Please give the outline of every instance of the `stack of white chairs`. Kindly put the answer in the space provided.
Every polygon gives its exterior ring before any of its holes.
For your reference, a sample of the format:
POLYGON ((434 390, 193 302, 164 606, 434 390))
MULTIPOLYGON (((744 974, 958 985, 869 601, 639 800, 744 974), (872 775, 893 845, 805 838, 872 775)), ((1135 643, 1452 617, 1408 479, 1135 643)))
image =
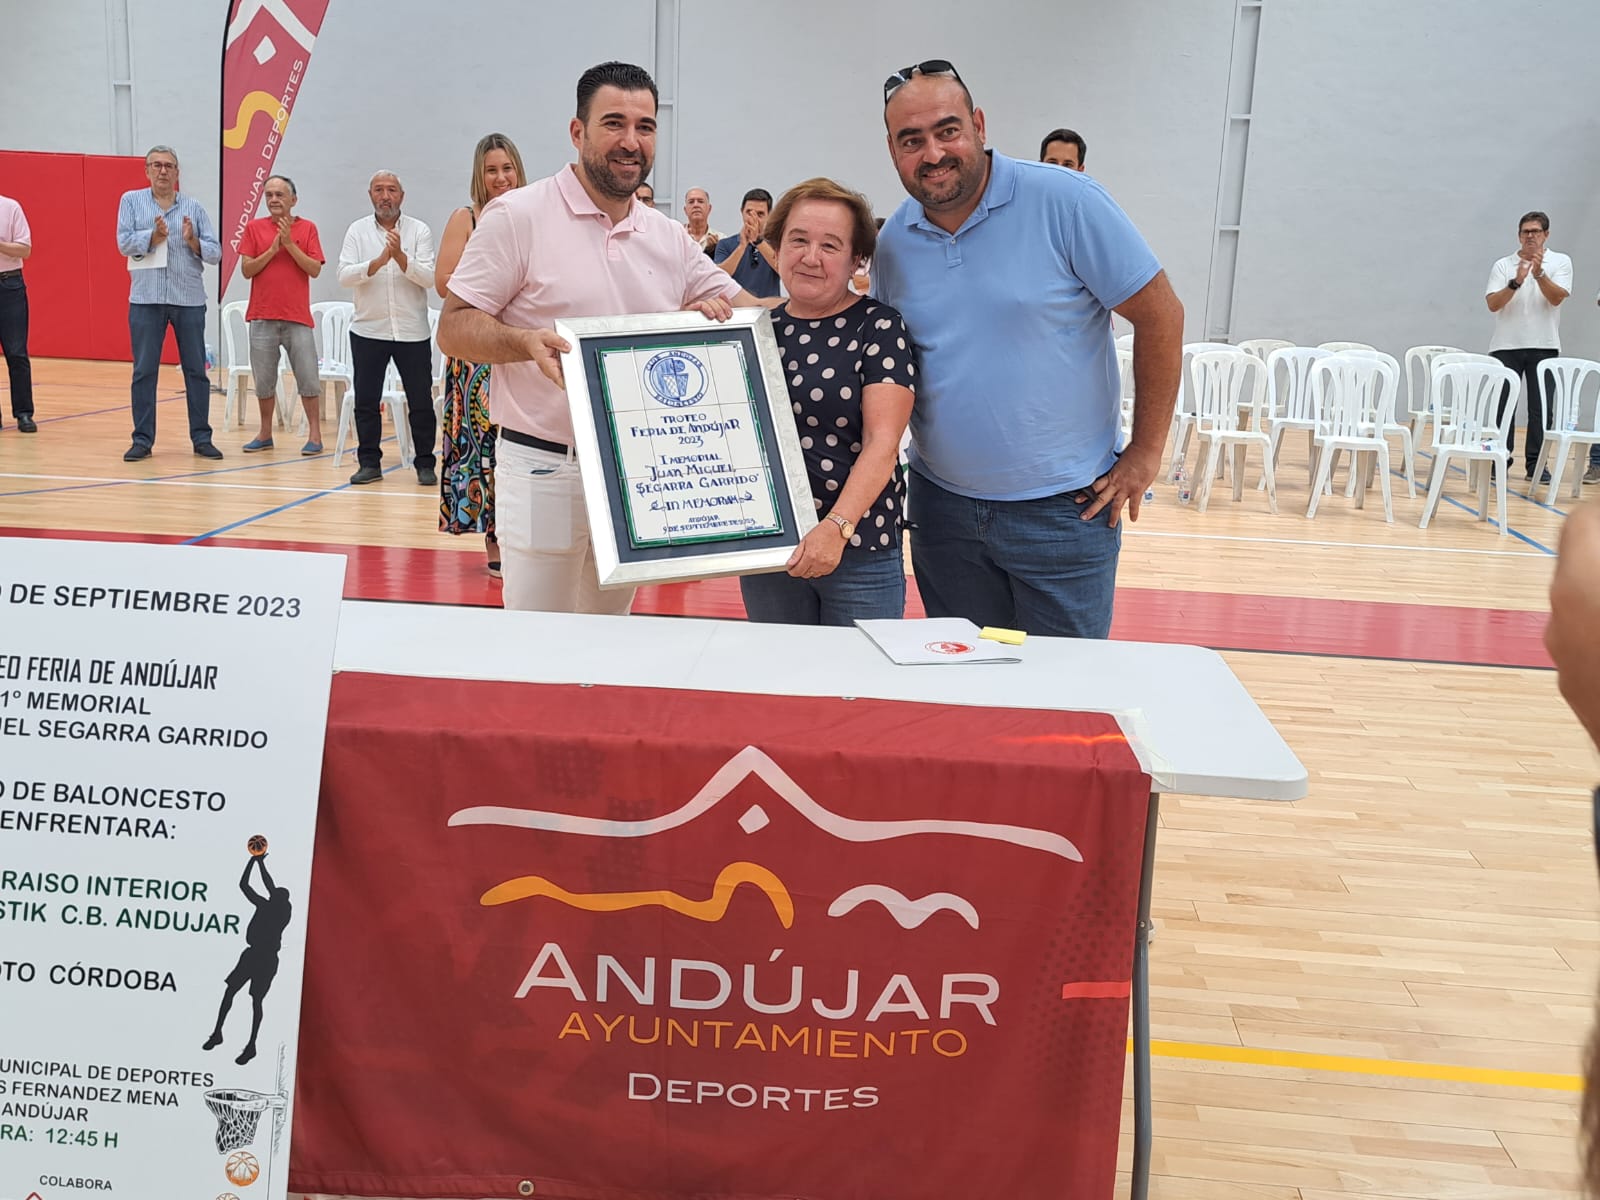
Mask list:
POLYGON ((1265 362, 1273 351, 1280 349, 1290 348, 1294 347, 1295 343, 1280 339, 1263 338, 1259 339, 1247 339, 1237 343, 1236 348, 1260 359, 1265 362))
MULTIPOLYGON (((1334 353, 1313 363, 1311 378, 1320 425, 1313 441, 1317 451, 1317 465, 1306 516, 1314 517, 1323 491, 1328 484, 1336 454, 1347 451, 1352 454, 1352 480, 1362 474, 1361 454, 1373 454, 1383 497, 1386 522, 1393 523, 1393 507, 1389 476, 1390 454, 1383 428, 1393 419, 1395 398, 1398 393, 1398 368, 1390 356, 1375 354, 1334 353)), ((1364 507, 1365 486, 1356 488, 1356 508, 1364 507)))
MULTIPOLYGON (((1540 363, 1539 372, 1545 419, 1545 438, 1534 473, 1536 481, 1547 468, 1552 476, 1544 502, 1554 504, 1572 446, 1591 447, 1600 443, 1600 387, 1592 398, 1584 396, 1591 382, 1600 383, 1600 362, 1568 357, 1554 357, 1540 363), (1554 467, 1550 466, 1553 447, 1554 467)), ((1588 456, 1580 453, 1574 469, 1569 495, 1575 500, 1579 495, 1588 456)))
POLYGON ((1116 350, 1120 384, 1120 427, 1121 435, 1118 448, 1119 452, 1131 441, 1133 416, 1135 404, 1131 346, 1125 348, 1119 345, 1116 350))
POLYGON ((318 356, 320 380, 323 388, 325 413, 327 388, 331 385, 335 388, 336 399, 341 404, 353 387, 353 373, 350 343, 350 328, 354 314, 354 305, 347 301, 332 301, 313 304, 311 309, 318 356))
MULTIPOLYGON (((225 393, 223 427, 225 431, 244 425, 250 418, 254 389, 250 357, 248 324, 246 320, 247 301, 235 301, 223 306, 221 313, 221 325, 224 355, 224 366, 228 377, 225 393)), ((281 427, 285 423, 284 413, 294 402, 293 390, 289 386, 289 368, 287 355, 281 351, 274 422, 281 427)))
POLYGON ((438 348, 437 331, 441 310, 429 308, 430 337, 432 358, 432 387, 431 391, 436 423, 442 425, 445 396, 445 380, 446 358, 438 348))
POLYGON ((1194 388, 1190 373, 1190 364, 1196 354, 1211 351, 1237 349, 1225 343, 1206 341, 1183 345, 1178 394, 1167 440, 1174 448, 1167 476, 1168 480, 1176 480, 1185 461, 1190 437, 1195 427, 1194 388))
POLYGON ((223 427, 226 432, 242 425, 247 418, 248 400, 253 391, 249 358, 248 327, 245 319, 246 301, 235 301, 224 305, 221 311, 221 330, 223 346, 223 366, 227 374, 224 405, 223 427))
MULTIPOLYGON (((1508 404, 1500 412, 1500 398, 1506 388, 1516 389, 1518 376, 1495 360, 1445 363, 1434 360, 1434 431, 1426 500, 1418 528, 1426 529, 1438 506, 1452 460, 1460 460, 1474 467, 1481 465, 1491 468, 1497 493, 1497 510, 1500 535, 1507 534, 1507 475, 1510 453, 1507 445, 1515 406, 1508 404)), ((1487 520, 1491 470, 1479 470, 1475 473, 1479 521, 1487 520)))
MULTIPOLYGON (((1266 357, 1267 389, 1266 422, 1274 469, 1280 456, 1282 436, 1290 430, 1304 430, 1308 439, 1308 486, 1314 478, 1316 465, 1315 437, 1318 430, 1317 398, 1311 386, 1312 368, 1317 361, 1328 356, 1329 352, 1311 347, 1286 346, 1272 350, 1266 357)), ((1265 478, 1257 489, 1265 486, 1265 478)))
POLYGON ((1349 351, 1375 351, 1376 347, 1363 343, 1351 341, 1332 341, 1319 344, 1317 348, 1333 353, 1349 351))
POLYGON ((1433 419, 1431 382, 1433 361, 1442 355, 1464 353, 1459 348, 1440 345, 1410 347, 1405 351, 1403 368, 1406 393, 1406 411, 1412 423, 1413 445, 1420 446, 1428 423, 1433 419))
MULTIPOLYGON (((1465 363, 1489 366, 1499 365, 1498 360, 1489 355, 1463 351, 1449 351, 1431 356, 1429 360, 1429 372, 1424 404, 1429 421, 1437 420, 1438 396, 1435 380, 1438 371, 1441 367, 1465 363)), ((1415 442, 1418 453, 1426 453, 1423 440, 1419 437, 1415 442)), ((1470 469, 1475 473, 1485 467, 1485 463, 1473 463, 1470 469)), ((1477 486, 1476 473, 1472 485, 1477 486)), ((1515 408, 1514 402, 1510 407, 1515 408)))
MULTIPOLYGON (((1381 437, 1399 437, 1402 447, 1402 462, 1410 498, 1416 498, 1414 450, 1410 426, 1398 417, 1398 382, 1393 388, 1379 387, 1368 397, 1374 406, 1367 415, 1372 428, 1381 437)), ((1340 353, 1380 359, 1392 367, 1398 381, 1401 365, 1391 356, 1378 350, 1351 350, 1340 353)), ((1353 472, 1347 484, 1346 495, 1353 495, 1357 486, 1370 487, 1372 463, 1369 459, 1367 476, 1358 484, 1356 476, 1353 472)))
POLYGON ((1198 490, 1197 509, 1204 513, 1221 463, 1223 447, 1233 447, 1233 497, 1236 502, 1242 498, 1245 453, 1250 445, 1259 446, 1263 461, 1263 479, 1271 512, 1277 512, 1275 481, 1269 438, 1262 425, 1266 396, 1266 367, 1261 359, 1233 347, 1196 352, 1189 364, 1188 373, 1193 385, 1194 426, 1203 462, 1198 490))

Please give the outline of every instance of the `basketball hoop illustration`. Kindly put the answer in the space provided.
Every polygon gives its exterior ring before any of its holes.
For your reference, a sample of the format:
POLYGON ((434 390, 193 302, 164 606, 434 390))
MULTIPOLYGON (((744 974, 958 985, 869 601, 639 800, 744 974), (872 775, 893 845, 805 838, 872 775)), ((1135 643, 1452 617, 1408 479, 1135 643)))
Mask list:
POLYGON ((273 1142, 276 1147, 287 1104, 287 1097, 242 1089, 213 1089, 204 1093, 205 1103, 218 1121, 214 1142, 219 1155, 239 1150, 255 1142, 260 1116, 269 1109, 273 1111, 273 1142))
POLYGON ((256 1172, 261 1165, 253 1155, 237 1153, 256 1143, 262 1116, 270 1110, 272 1114, 270 1147, 261 1153, 270 1184, 271 1165, 277 1154, 287 1115, 289 1099, 285 1083, 286 1045, 279 1044, 275 1092, 267 1093, 241 1088, 213 1088, 204 1093, 205 1103, 217 1122, 213 1141, 219 1155, 230 1155, 228 1162, 229 1181, 236 1184, 243 1180, 237 1171, 242 1164, 249 1175, 249 1182, 254 1182, 256 1172))

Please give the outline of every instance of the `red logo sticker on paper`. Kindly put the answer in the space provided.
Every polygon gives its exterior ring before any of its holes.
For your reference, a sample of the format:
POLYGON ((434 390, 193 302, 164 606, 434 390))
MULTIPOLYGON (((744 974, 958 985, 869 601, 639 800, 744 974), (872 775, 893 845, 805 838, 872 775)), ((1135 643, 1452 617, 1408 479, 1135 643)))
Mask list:
POLYGON ((974 652, 974 647, 968 644, 957 641, 946 641, 927 642, 924 648, 930 652, 953 656, 957 656, 974 652))

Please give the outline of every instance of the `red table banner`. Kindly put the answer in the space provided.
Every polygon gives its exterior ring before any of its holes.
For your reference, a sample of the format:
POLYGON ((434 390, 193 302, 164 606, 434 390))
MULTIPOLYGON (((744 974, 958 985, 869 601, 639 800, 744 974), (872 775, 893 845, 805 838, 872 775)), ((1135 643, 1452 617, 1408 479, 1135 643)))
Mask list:
POLYGON ((623 688, 503 684, 342 674, 333 689, 312 889, 291 1180, 294 1190, 386 1196, 530 1196, 570 1200, 923 1200, 936 1196, 1095 1200, 1113 1194, 1139 878, 1149 784, 1113 718, 1092 714, 623 688))
POLYGON ((220 267, 219 300, 226 293, 245 225, 253 219, 303 82, 330 0, 232 0, 223 48, 221 88, 222 143, 220 165, 222 199, 218 229, 224 251, 220 267))

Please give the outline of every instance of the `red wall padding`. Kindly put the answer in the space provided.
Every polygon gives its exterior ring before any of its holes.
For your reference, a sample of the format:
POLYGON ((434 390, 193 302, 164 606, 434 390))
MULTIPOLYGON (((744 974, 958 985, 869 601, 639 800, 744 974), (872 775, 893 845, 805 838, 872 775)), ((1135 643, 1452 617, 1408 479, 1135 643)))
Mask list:
MULTIPOLYGON (((21 203, 32 231, 34 253, 25 264, 30 313, 29 350, 32 356, 131 361, 127 314, 129 280, 125 262, 115 245, 116 214, 121 193, 146 184, 141 158, 0 150, 0 191, 21 203)), ((169 329, 162 362, 177 363, 174 341, 169 329)))

